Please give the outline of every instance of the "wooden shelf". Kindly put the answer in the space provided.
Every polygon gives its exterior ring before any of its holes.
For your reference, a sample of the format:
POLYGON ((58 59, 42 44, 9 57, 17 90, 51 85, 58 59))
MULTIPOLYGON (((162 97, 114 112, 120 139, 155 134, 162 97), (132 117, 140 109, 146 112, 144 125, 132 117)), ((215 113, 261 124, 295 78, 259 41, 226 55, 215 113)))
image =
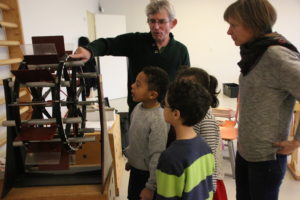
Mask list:
POLYGON ((19 46, 20 44, 20 42, 18 41, 14 41, 4 40, 0 40, 0 46, 19 46))
POLYGON ((3 65, 16 64, 22 62, 22 58, 14 58, 10 59, 0 60, 0 66, 3 65))
POLYGON ((13 28, 18 28, 18 24, 10 22, 2 21, 0 21, 0 27, 13 28))
MULTIPOLYGON (((19 7, 18 0, 1 0, 1 4, 8 5, 3 7, 9 7, 9 9, 3 9, 2 12, 2 21, 7 22, 14 24, 18 25, 17 26, 16 28, 5 28, 5 32, 6 38, 2 40, 13 41, 19 41, 21 45, 22 44, 24 43, 23 32, 22 28, 21 17, 19 11, 19 7)), ((9 57, 12 58, 23 58, 23 54, 19 46, 9 46, 8 44, 9 57)), ((16 64, 11 64, 11 69, 16 69, 19 67, 19 63, 14 63, 16 64)))
POLYGON ((10 7, 7 5, 3 3, 0 3, 0 8, 3 10, 10 10, 10 7))

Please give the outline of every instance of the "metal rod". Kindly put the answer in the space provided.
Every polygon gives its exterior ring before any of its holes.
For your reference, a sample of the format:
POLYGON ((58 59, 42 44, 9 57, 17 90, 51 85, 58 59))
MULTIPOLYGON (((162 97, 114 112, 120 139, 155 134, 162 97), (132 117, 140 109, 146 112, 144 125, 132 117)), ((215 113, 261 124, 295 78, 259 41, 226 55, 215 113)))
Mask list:
POLYGON ((56 64, 42 64, 32 65, 28 65, 28 69, 37 69, 37 68, 41 69, 45 68, 46 69, 50 68, 54 68, 54 69, 58 67, 59 64, 58 63, 56 64))
POLYGON ((97 73, 95 72, 93 73, 80 73, 77 75, 79 79, 80 78, 97 78, 97 73))
MULTIPOLYGON (((43 82, 26 82, 28 83, 23 84, 25 83, 21 83, 20 86, 20 87, 24 88, 25 87, 55 87, 55 83, 43 82)), ((70 87, 70 82, 68 81, 61 81, 61 86, 64 87, 70 87)), ((14 82, 9 82, 9 86, 10 88, 14 87, 14 82)))
MULTIPOLYGON (((90 136, 92 137, 72 138, 68 138, 69 142, 79 143, 84 142, 92 142, 96 141, 96 137, 94 136, 90 136)), ((41 140, 43 141, 38 140, 30 141, 32 143, 49 142, 61 142, 61 139, 59 138, 53 138, 55 139, 47 140, 41 140)), ((14 147, 23 146, 24 146, 24 145, 23 141, 14 141, 13 144, 14 147)))
MULTIPOLYGON (((23 120, 22 119, 21 124, 38 125, 43 125, 52 124, 56 123, 56 119, 55 118, 51 118, 49 119, 39 119, 23 120)), ((81 123, 82 121, 83 120, 79 117, 73 117, 71 118, 65 118, 63 119, 63 123, 67 123, 65 124, 72 123, 81 123)), ((15 120, 7 120, 2 122, 2 126, 16 126, 15 120)))
POLYGON ((66 63, 65 61, 65 66, 68 67, 79 67, 84 65, 84 62, 82 61, 67 61, 66 63))

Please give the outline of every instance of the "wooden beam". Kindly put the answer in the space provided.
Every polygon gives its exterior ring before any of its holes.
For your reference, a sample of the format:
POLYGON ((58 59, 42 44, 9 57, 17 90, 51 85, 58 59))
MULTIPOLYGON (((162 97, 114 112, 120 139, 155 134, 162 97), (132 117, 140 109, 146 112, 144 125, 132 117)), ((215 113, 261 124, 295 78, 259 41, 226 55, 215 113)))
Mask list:
POLYGON ((10 59, 0 60, 0 66, 3 65, 16 64, 22 62, 22 58, 14 58, 10 59))
POLYGON ((0 27, 13 28, 18 28, 18 24, 10 22, 4 21, 0 21, 0 27))
POLYGON ((20 44, 20 42, 18 41, 14 41, 4 40, 0 40, 0 46, 19 46, 20 44))
POLYGON ((9 10, 11 8, 9 6, 3 3, 0 3, 0 8, 3 10, 9 10))

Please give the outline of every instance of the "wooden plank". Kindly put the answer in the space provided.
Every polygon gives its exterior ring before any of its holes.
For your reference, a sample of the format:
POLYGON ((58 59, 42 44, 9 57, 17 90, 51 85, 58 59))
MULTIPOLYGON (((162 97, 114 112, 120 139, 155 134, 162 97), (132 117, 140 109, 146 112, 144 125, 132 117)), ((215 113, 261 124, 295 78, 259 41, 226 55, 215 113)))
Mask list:
POLYGON ((123 172, 125 167, 125 163, 122 151, 120 122, 120 116, 118 115, 116 115, 116 119, 114 124, 109 132, 109 136, 110 146, 113 158, 113 162, 115 181, 115 192, 118 197, 120 195, 120 191, 122 179, 123 172))
POLYGON ((10 7, 7 5, 3 3, 0 3, 0 8, 3 10, 10 10, 10 7))
POLYGON ((14 41, 4 40, 0 40, 0 46, 19 46, 20 44, 20 42, 18 41, 14 41))
POLYGON ((0 104, 5 104, 5 99, 4 98, 0 98, 0 104))
POLYGON ((22 62, 22 58, 14 58, 10 59, 0 60, 0 67, 1 65, 5 65, 16 64, 22 62))
POLYGON ((6 144, 6 140, 7 142, 6 138, 5 136, 5 138, 1 138, 0 141, 0 147, 1 147, 6 144))
POLYGON ((6 21, 0 21, 0 27, 13 28, 18 28, 18 24, 6 21))
POLYGON ((104 185, 104 192, 102 193, 100 189, 101 185, 81 185, 59 186, 52 186, 30 187, 21 187, 17 188, 17 187, 11 189, 11 190, 5 198, 5 200, 54 200, 52 199, 59 200, 110 200, 115 199, 114 186, 114 174, 112 173, 112 169, 109 169, 108 177, 104 185))

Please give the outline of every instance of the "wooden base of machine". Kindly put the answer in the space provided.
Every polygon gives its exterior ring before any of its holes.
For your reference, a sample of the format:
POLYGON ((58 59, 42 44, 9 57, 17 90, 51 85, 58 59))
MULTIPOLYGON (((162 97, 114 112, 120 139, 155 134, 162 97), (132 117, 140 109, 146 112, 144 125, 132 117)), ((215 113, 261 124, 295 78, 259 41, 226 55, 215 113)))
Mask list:
POLYGON ((12 188, 4 199, 5 200, 54 200, 52 199, 59 200, 113 200, 115 196, 115 179, 112 167, 111 168, 106 182, 103 186, 101 185, 80 185, 60 186, 56 186, 34 187, 12 188), (104 188, 102 193, 101 188, 104 188))

